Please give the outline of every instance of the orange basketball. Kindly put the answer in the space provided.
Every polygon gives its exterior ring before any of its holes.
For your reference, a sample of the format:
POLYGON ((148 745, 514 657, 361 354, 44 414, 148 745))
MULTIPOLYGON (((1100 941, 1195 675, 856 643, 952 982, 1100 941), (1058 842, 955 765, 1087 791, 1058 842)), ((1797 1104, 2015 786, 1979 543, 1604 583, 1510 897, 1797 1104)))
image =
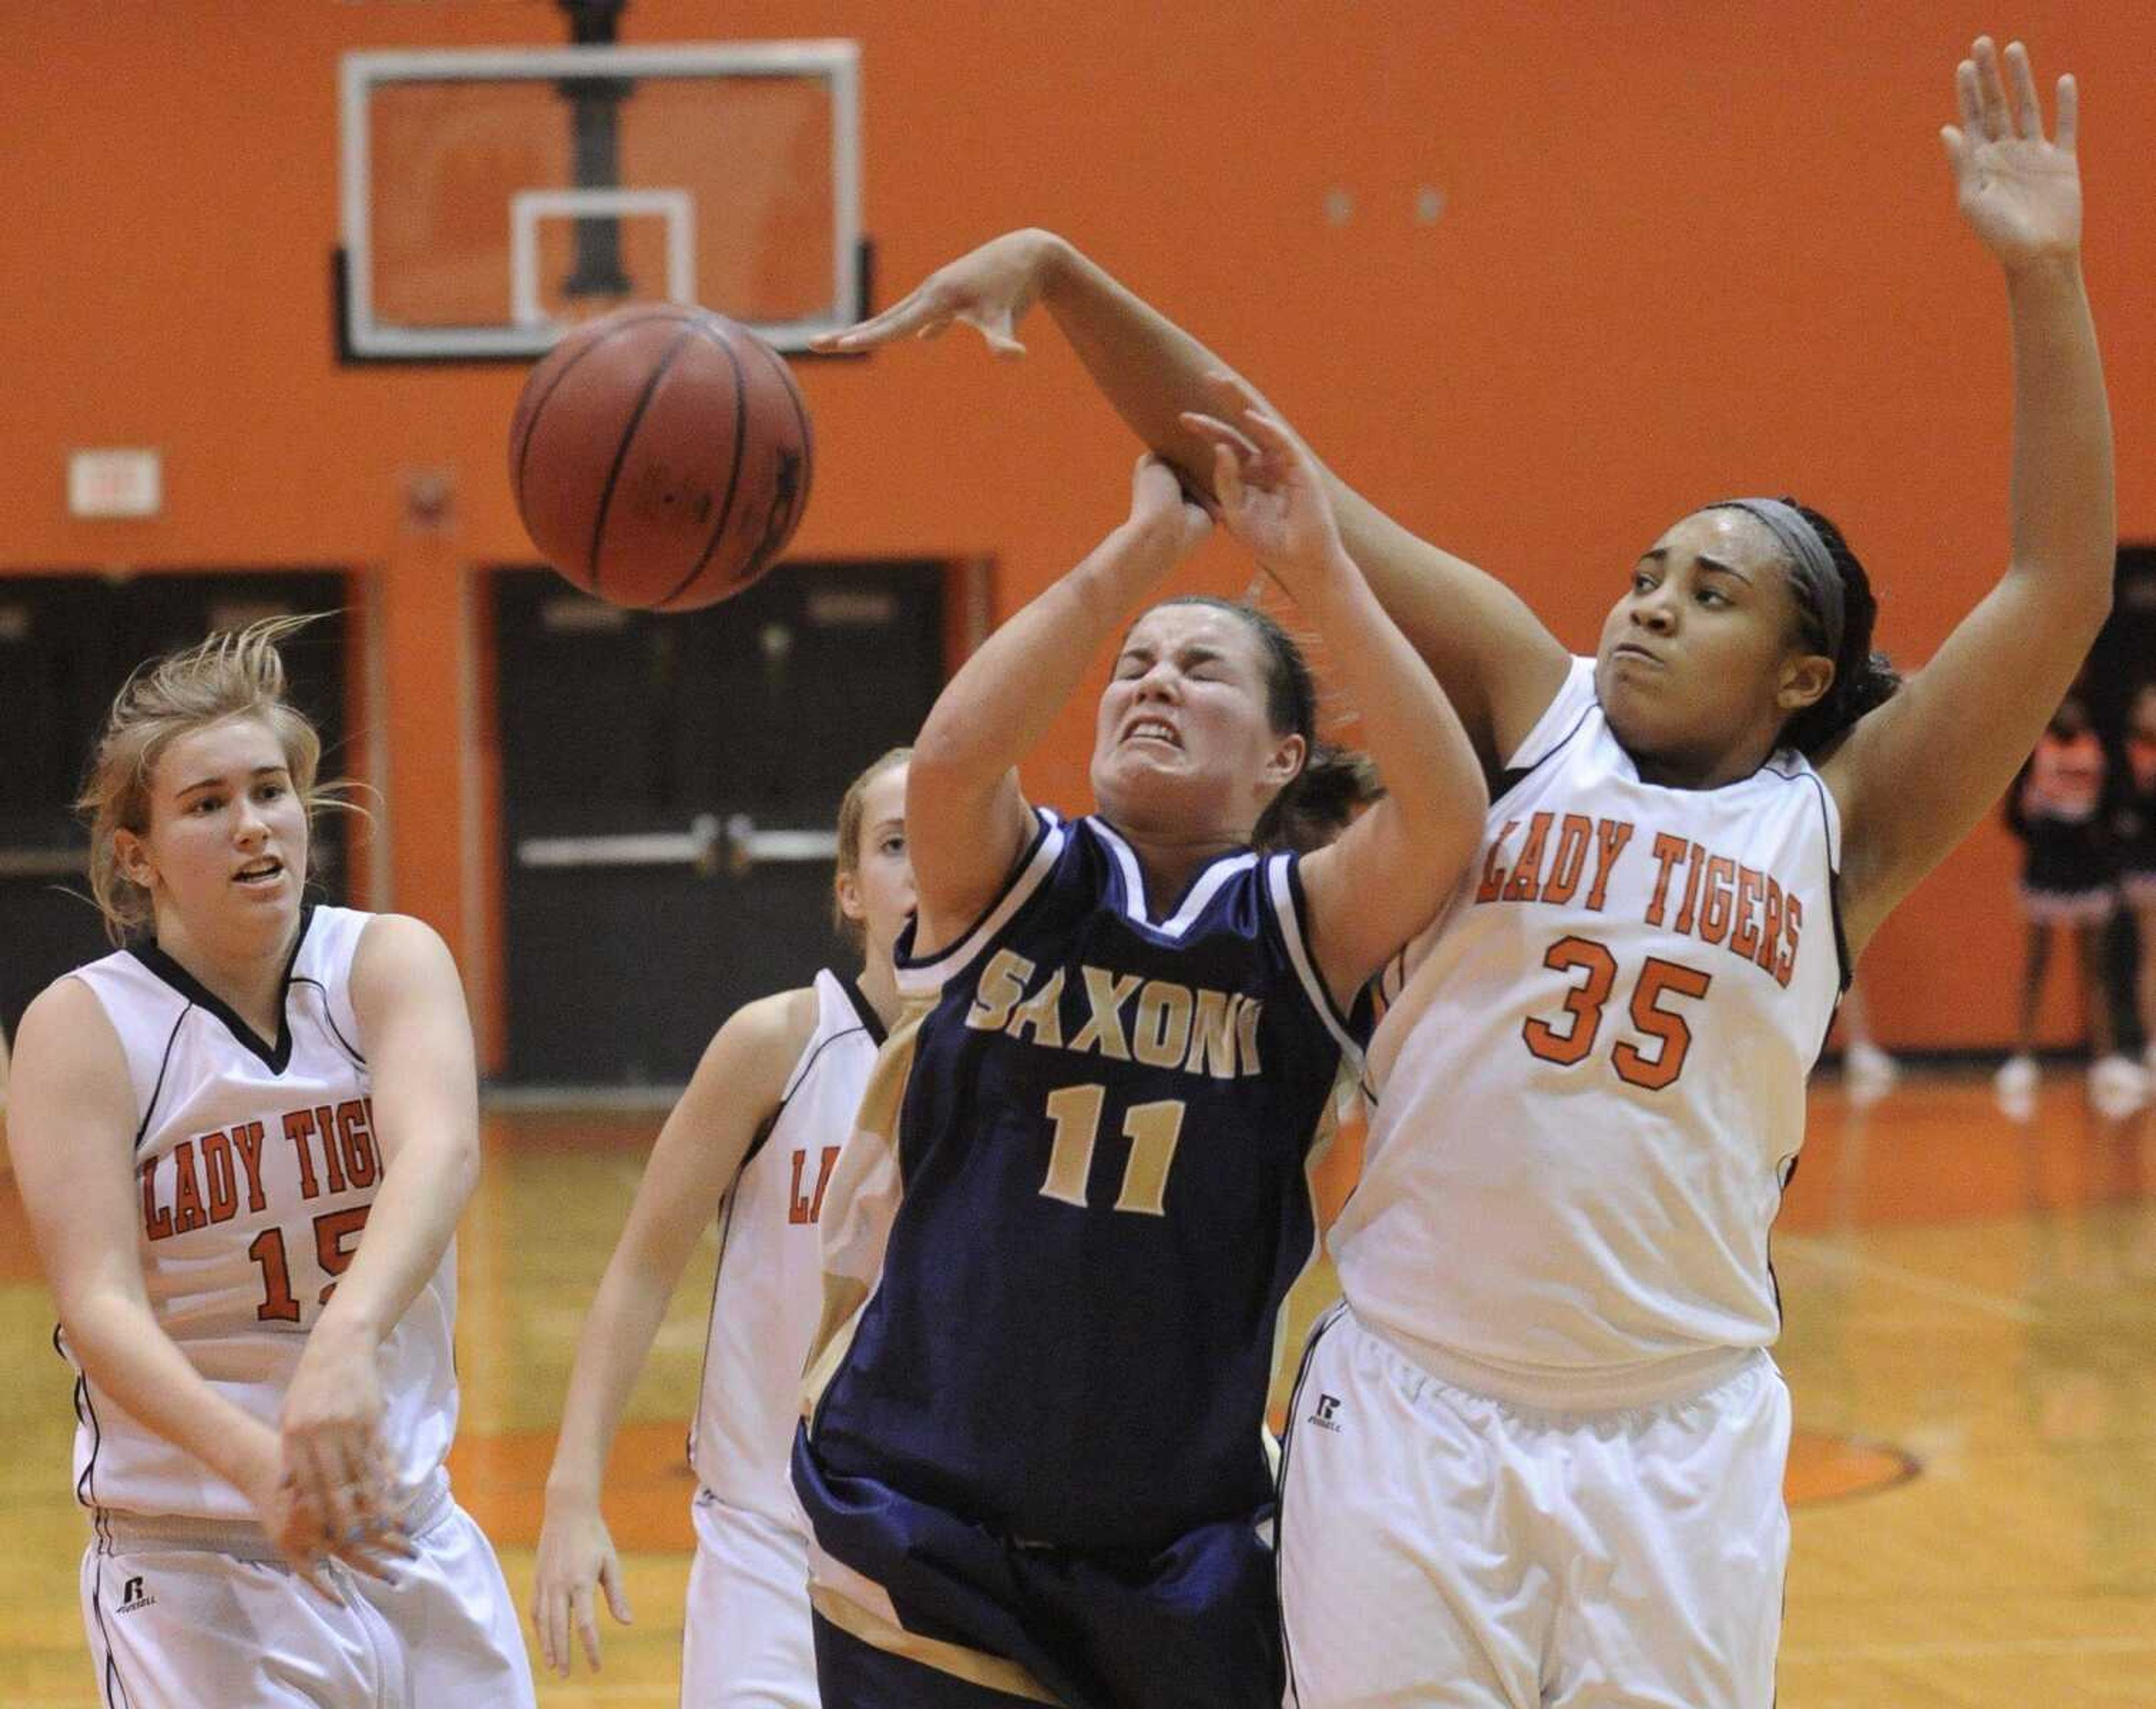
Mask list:
POLYGON ((756 582, 781 555, 805 510, 810 484, 813 437, 804 403, 783 359, 743 326, 701 308, 670 304, 631 305, 574 329, 531 372, 513 416, 509 439, 511 484, 522 521, 540 552, 571 582, 620 607, 680 611, 717 603, 756 582))

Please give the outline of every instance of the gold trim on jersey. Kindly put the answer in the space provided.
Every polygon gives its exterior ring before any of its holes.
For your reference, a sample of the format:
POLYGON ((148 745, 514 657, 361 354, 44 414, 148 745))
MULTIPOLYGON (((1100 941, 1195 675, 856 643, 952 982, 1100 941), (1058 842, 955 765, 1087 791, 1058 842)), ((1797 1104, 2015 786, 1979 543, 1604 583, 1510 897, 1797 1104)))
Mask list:
MULTIPOLYGON (((1288 1335, 1291 1323, 1312 1321, 1337 1292, 1329 1287, 1322 1297, 1317 1293, 1322 1273, 1319 1262, 1325 1248, 1325 1229, 1320 1225, 1317 1175, 1338 1136, 1342 1104, 1360 1085, 1357 1064, 1343 1056, 1306 1150, 1302 1179, 1311 1214, 1312 1234, 1310 1250, 1297 1273, 1284 1291, 1274 1321, 1272 1352, 1268 1378, 1268 1411, 1286 1398, 1274 1393, 1281 1388, 1288 1335)), ((1260 1434, 1277 1477, 1278 1445, 1268 1424, 1261 1427, 1260 1434)))
POLYGON ((811 1583, 808 1594, 816 1613, 836 1628, 875 1649, 912 1661, 985 1689, 1061 1709, 1065 1701, 1048 1691, 1022 1665, 990 1653, 913 1633, 820 1583, 811 1583))
POLYGON ((824 1262, 824 1301, 821 1315, 809 1349, 803 1380, 802 1417, 811 1421, 823 1394, 847 1354, 859 1322, 881 1277, 888 1239, 903 1192, 898 1156, 898 1123, 917 1051, 919 1029, 938 1004, 940 993, 905 999, 900 1016, 871 1069, 855 1124, 826 1193, 819 1229, 824 1262))

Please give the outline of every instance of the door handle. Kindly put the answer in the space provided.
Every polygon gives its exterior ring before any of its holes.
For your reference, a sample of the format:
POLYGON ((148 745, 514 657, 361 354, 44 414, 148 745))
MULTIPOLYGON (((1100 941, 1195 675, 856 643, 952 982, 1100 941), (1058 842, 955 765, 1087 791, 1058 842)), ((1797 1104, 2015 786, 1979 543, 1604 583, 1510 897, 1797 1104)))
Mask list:
POLYGON ((685 832, 526 839, 516 844, 517 864, 525 868, 559 870, 624 868, 685 865, 708 877, 723 870, 738 878, 761 865, 831 861, 837 852, 837 835, 832 829, 759 829, 747 813, 733 813, 722 821, 715 814, 696 815, 685 832))
POLYGON ((29 879, 81 877, 87 873, 88 856, 85 850, 28 847, 0 848, 0 879, 14 878, 29 879))

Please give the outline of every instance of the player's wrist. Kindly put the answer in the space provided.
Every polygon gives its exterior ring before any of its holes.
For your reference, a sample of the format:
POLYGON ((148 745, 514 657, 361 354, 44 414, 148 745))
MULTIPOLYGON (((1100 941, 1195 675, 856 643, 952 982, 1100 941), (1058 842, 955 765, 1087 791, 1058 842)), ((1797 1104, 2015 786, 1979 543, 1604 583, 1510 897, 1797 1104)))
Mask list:
POLYGON ((543 1488, 544 1501, 550 1513, 579 1509, 597 1510, 599 1504, 601 1480, 598 1468, 588 1466, 564 1467, 557 1464, 549 1474, 543 1488))
POLYGON ((1072 275, 1078 253, 1069 242, 1054 231, 1036 228, 1026 232, 1029 269, 1042 303, 1052 305, 1072 275))
POLYGON ((358 1352, 372 1355, 386 1338, 390 1326, 357 1300, 340 1291, 309 1333, 310 1347, 320 1347, 324 1353, 358 1352))

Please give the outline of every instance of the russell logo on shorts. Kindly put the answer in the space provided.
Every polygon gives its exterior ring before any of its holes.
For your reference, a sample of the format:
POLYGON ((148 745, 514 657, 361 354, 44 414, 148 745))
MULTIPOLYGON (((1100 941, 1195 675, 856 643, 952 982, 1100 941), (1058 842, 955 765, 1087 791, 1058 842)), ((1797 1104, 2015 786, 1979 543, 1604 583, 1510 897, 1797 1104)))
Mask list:
POLYGON ((1337 1419, 1341 1403, 1338 1398, 1327 1393, 1320 1393, 1307 1421, 1314 1426, 1337 1434, 1343 1427, 1337 1419))
POLYGON ((117 1612, 123 1614, 136 1611, 142 1608, 155 1604, 157 1599, 145 1591, 145 1579, 140 1575, 130 1577, 125 1581, 117 1612))

